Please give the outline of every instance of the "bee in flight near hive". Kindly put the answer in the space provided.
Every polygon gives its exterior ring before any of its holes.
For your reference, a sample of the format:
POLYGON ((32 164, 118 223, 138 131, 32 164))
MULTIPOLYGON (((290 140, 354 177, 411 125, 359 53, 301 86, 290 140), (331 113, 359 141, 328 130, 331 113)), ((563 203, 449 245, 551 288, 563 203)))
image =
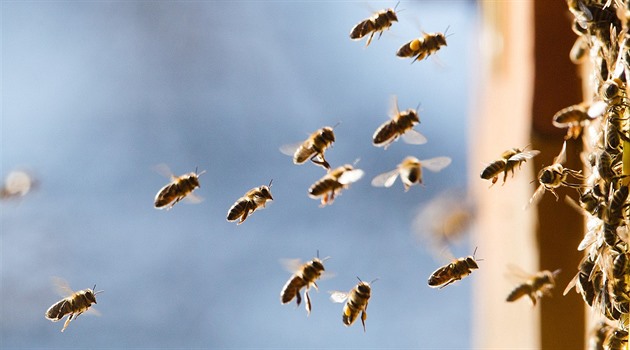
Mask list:
POLYGON ((443 46, 447 46, 446 39, 446 34, 437 32, 435 33, 423 33, 422 37, 417 38, 410 41, 399 48, 396 55, 401 58, 405 58, 414 57, 412 63, 418 60, 422 60, 435 53, 443 46))
POLYGON ((567 128, 567 134, 564 139, 575 139, 581 135, 583 127, 592 119, 587 113, 588 107, 583 103, 579 104, 576 104, 562 109, 555 114, 552 119, 552 124, 558 128, 567 128))
POLYGON ((283 145, 280 149, 282 153, 293 157, 294 164, 302 164, 310 159, 315 164, 323 167, 327 170, 331 169, 329 163, 325 160, 324 155, 325 150, 330 147, 335 142, 334 127, 330 127, 326 126, 314 132, 304 141, 298 144, 283 145))
POLYGON ((198 174, 196 169, 195 171, 178 177, 171 175, 171 182, 160 189, 156 195, 154 202, 154 207, 157 209, 164 209, 162 208, 170 209, 177 203, 188 196, 196 202, 200 202, 200 199, 191 194, 196 188, 200 187, 199 180, 199 176, 206 172, 204 171, 198 174))
POLYGON ((337 194, 343 189, 348 188, 349 185, 357 181, 363 177, 364 173, 362 169, 355 169, 351 164, 346 164, 330 171, 310 187, 308 191, 311 198, 316 199, 321 197, 321 207, 332 204, 337 194))
POLYGON ((237 200, 229 210, 227 218, 228 221, 234 221, 240 218, 240 221, 236 224, 239 225, 245 221, 250 213, 252 213, 260 208, 265 208, 266 201, 273 200, 270 190, 273 180, 271 180, 268 186, 261 186, 250 190, 242 197, 237 200))
POLYGON ((33 189, 37 183, 31 174, 25 171, 21 170, 12 170, 6 177, 3 184, 0 188, 0 199, 4 200, 22 197, 29 193, 33 189))
POLYGON ((509 267, 511 276, 519 278, 522 282, 511 291, 506 299, 507 302, 512 302, 517 300, 524 296, 528 296, 535 307, 538 299, 542 298, 544 296, 551 296, 551 291, 555 286, 555 278, 560 273, 559 269, 552 272, 545 270, 532 275, 526 273, 516 266, 510 265, 509 267))
POLYGON ((538 180, 540 184, 536 191, 530 199, 529 204, 530 205, 539 201, 546 190, 550 191, 556 197, 556 201, 559 198, 553 189, 563 186, 574 188, 579 188, 583 186, 580 184, 571 183, 567 181, 568 175, 570 175, 576 179, 583 180, 582 172, 564 168, 562 164, 566 161, 566 140, 558 156, 554 158, 554 162, 552 165, 544 167, 538 174, 538 180))
POLYGON ((415 125, 420 123, 419 117, 417 111, 413 109, 409 109, 400 113, 398 107, 397 98, 395 95, 392 99, 392 106, 391 119, 379 126, 373 135, 373 145, 377 147, 383 147, 386 149, 393 142, 397 140, 401 136, 406 143, 413 144, 423 144, 427 142, 426 137, 417 131, 412 129, 415 125))
POLYGON ((77 318, 81 314, 87 311, 91 305, 97 303, 95 296, 103 291, 96 292, 95 289, 96 285, 91 289, 86 289, 74 292, 69 288, 66 282, 60 279, 56 279, 55 284, 64 294, 68 294, 68 296, 54 304, 46 311, 45 316, 48 319, 54 322, 61 320, 64 316, 69 315, 65 322, 61 332, 65 332, 64 331, 72 320, 77 318))
POLYGON ((305 306, 307 311, 307 315, 310 315, 311 309, 311 302, 309 294, 309 290, 311 285, 316 289, 318 289, 316 282, 325 271, 323 263, 329 258, 319 259, 319 251, 318 256, 310 261, 300 265, 299 259, 285 261, 285 266, 293 272, 295 272, 283 287, 280 296, 282 304, 286 304, 295 298, 298 307, 301 302, 300 290, 305 287, 304 296, 306 301, 305 306))
POLYGON ((537 150, 533 150, 525 151, 526 146, 524 149, 514 148, 510 149, 502 153, 501 158, 487 165, 487 167, 481 172, 480 176, 482 179, 491 180, 492 182, 491 186, 496 183, 501 173, 503 173, 503 184, 506 181, 508 173, 511 172, 513 177, 517 165, 520 170, 521 164, 541 153, 537 150))
POLYGON ((477 261, 474 257, 477 249, 476 248, 472 256, 464 257, 456 259, 447 265, 441 267, 432 273, 428 281, 428 285, 433 288, 443 288, 450 284, 463 278, 472 273, 472 270, 478 269, 477 261))
POLYGON ((423 184, 422 172, 422 168, 425 168, 434 172, 439 172, 451 163, 451 158, 447 157, 437 157, 423 160, 419 160, 412 156, 408 156, 398 166, 396 169, 380 174, 373 178, 371 184, 376 187, 391 187, 394 183, 398 176, 400 176, 406 192, 413 184, 423 184))
POLYGON ((374 280, 369 283, 361 281, 361 279, 357 277, 359 282, 351 291, 347 293, 336 291, 331 292, 331 300, 336 303, 342 303, 347 300, 347 301, 343 309, 342 321, 347 327, 353 324, 356 320, 360 312, 361 314, 361 320, 365 333, 365 321, 367 318, 367 308, 371 293, 371 284, 377 280, 374 280))
POLYGON ((353 40, 359 40, 369 34, 368 40, 365 47, 369 46, 374 35, 379 31, 379 39, 383 32, 391 27, 393 23, 398 21, 395 10, 398 5, 398 2, 394 8, 384 9, 376 13, 372 16, 362 21, 353 27, 350 33, 350 38, 353 40))

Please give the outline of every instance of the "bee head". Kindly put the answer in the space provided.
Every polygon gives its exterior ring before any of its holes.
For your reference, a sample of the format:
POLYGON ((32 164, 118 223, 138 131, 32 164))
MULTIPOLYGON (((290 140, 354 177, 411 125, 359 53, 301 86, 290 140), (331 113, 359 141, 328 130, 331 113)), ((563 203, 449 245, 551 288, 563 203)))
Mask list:
POLYGON ((472 269, 478 269, 478 265, 475 259, 471 256, 470 256, 465 259, 465 261, 467 266, 472 269))
POLYGON ((554 177, 555 179, 554 171, 548 167, 544 169, 543 169, 539 175, 539 181, 543 184, 549 184, 553 183, 554 177))
POLYGON ((320 130, 320 135, 325 141, 330 142, 334 142, 335 140, 335 136, 333 130, 333 128, 329 127, 325 127, 320 130))
POLYGON ((102 290, 100 291, 95 291, 96 287, 96 285, 93 285, 95 286, 91 289, 87 289, 85 295, 88 300, 92 303, 97 304, 95 296, 96 295, 103 292, 102 290))
POLYGON ((268 186, 261 186, 259 189, 260 193, 260 197, 270 200, 273 200, 273 198, 270 191, 270 188, 272 184, 273 179, 272 179, 269 184, 268 186))
POLYGON ((397 5, 398 7, 399 1, 394 9, 387 9, 387 11, 385 13, 385 17, 391 22, 396 22, 398 21, 395 9, 396 9, 397 5))
POLYGON ((320 271, 324 271, 325 269, 323 263, 323 261, 318 258, 316 258, 312 260, 311 265, 314 269, 320 271))

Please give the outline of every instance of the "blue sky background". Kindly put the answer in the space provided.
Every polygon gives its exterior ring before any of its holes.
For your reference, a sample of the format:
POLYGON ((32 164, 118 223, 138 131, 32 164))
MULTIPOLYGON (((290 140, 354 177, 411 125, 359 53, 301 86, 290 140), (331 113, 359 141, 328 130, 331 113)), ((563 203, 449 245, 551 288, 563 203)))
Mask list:
MULTIPOLYGON (((20 201, 1 203, 1 345, 5 348, 110 348, 223 347, 240 348, 385 347, 470 348, 471 280, 466 280, 438 291, 427 286, 428 275, 443 263, 413 237, 412 221, 416 211, 442 190, 466 187, 466 154, 471 62, 476 48, 476 5, 471 1, 400 2, 399 22, 368 47, 347 37, 353 26, 376 10, 394 6, 397 2, 284 2, 280 1, 196 2, 2 2, 2 176, 15 168, 31 169, 41 183, 38 189, 20 201), (324 209, 306 195, 308 187, 326 172, 311 164, 297 166, 277 150, 281 145, 301 141, 317 128, 338 123, 335 146, 325 154, 332 167, 356 161, 367 175, 324 209), (313 313, 307 318, 304 308, 279 304, 279 292, 291 274, 283 269, 280 258, 312 259, 318 249, 333 277, 319 281, 320 292, 312 291, 313 313), (45 320, 44 311, 60 298, 53 289, 52 276, 64 277, 76 291, 97 285, 100 317, 82 315, 60 334, 62 324, 45 320), (387 119, 391 95, 397 95, 401 109, 420 107, 421 126, 415 127, 430 140, 420 147, 397 142, 385 150, 371 146, 372 132, 387 119), (439 174, 425 173, 425 187, 414 187, 405 193, 399 181, 390 189, 370 187, 372 177, 392 169, 407 155, 424 159, 449 155, 454 162, 439 174), (206 169, 196 194, 205 199, 199 204, 180 203, 168 212, 153 209, 153 197, 169 180, 153 170, 159 163, 166 163, 176 175, 206 169), (376 278, 364 334, 360 321, 348 329, 341 322, 342 305, 330 303, 328 290, 349 290, 357 283, 356 276, 368 281, 376 278), (452 34, 437 58, 411 64, 394 56, 399 47, 424 31, 444 31, 449 25, 452 34), (271 181, 274 200, 239 226, 225 220, 229 207, 248 190, 271 181)), ((454 255, 470 255, 474 248, 459 245, 454 255)))

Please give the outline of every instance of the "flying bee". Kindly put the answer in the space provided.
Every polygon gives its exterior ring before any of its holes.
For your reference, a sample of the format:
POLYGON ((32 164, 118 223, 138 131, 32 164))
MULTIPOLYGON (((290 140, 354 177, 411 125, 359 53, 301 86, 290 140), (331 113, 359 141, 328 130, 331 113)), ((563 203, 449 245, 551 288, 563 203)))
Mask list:
POLYGON ((501 173, 503 173, 503 184, 506 181, 508 173, 511 172, 513 177, 517 166, 520 168, 523 163, 539 154, 541 152, 537 150, 533 150, 525 151, 526 147, 522 149, 516 148, 509 149, 502 153, 501 158, 487 165, 487 167, 481 172, 480 176, 482 179, 491 180, 492 182, 491 186, 496 183, 501 173))
POLYGON ((376 187, 391 187, 399 175, 400 175, 406 193, 413 184, 423 184, 422 172, 422 168, 425 168, 436 173, 440 171, 451 163, 451 158, 447 157, 437 157, 423 160, 419 160, 412 156, 408 156, 398 166, 396 169, 378 175, 372 180, 371 184, 376 187))
POLYGON ((576 104, 562 109, 555 114, 552 119, 552 123, 555 127, 568 129, 565 139, 575 139, 580 136, 585 125, 591 119, 587 112, 587 107, 582 103, 580 104, 576 104))
POLYGON ((545 191, 550 191, 556 198, 556 200, 560 199, 553 189, 563 186, 579 189, 583 185, 579 184, 571 183, 567 181, 568 175, 570 175, 576 179, 583 180, 583 177, 580 171, 577 171, 566 168, 564 168, 562 164, 566 161, 566 140, 558 156, 554 158, 554 163, 541 169, 538 174, 538 180, 540 184, 529 201, 529 205, 536 203, 541 199, 545 191))
POLYGON ((37 183, 33 176, 27 172, 22 170, 12 170, 6 177, 3 184, 0 188, 0 199, 3 200, 15 198, 22 197, 29 193, 36 185, 37 183))
POLYGON ((368 40, 365 47, 369 46, 374 35, 379 31, 379 39, 384 31, 389 29, 393 23, 398 21, 395 10, 398 5, 398 2, 394 9, 390 8, 379 11, 372 16, 362 21, 353 27, 350 33, 350 38, 353 40, 359 40, 369 34, 368 40))
POLYGON ((431 274, 428 280, 428 285, 433 288, 443 288, 450 284, 463 278, 472 273, 472 270, 478 269, 477 261, 474 257, 477 249, 476 248, 472 256, 464 257, 453 260, 452 262, 439 268, 431 274))
MULTIPOLYGON (((552 272, 545 270, 532 275, 528 276, 526 281, 523 282, 514 288, 510 293, 506 299, 507 302, 512 302, 517 300, 524 296, 528 296, 535 307, 538 299, 543 298, 541 297, 551 295, 551 291, 555 286, 555 278, 560 272, 560 270, 556 270, 552 272)), ((515 271, 515 267, 510 267, 515 271)))
POLYGON ((386 149, 393 142, 402 136, 406 143, 419 145, 427 142, 426 136, 412 129, 415 125, 420 123, 419 117, 417 111, 413 109, 409 109, 400 113, 398 107, 397 98, 395 95, 392 99, 392 106, 391 119, 379 126, 373 135, 373 145, 377 147, 383 147, 386 149))
POLYGON ((346 164, 330 171, 310 187, 308 191, 311 198, 316 199, 321 197, 321 203, 320 207, 322 207, 333 203, 336 194, 337 194, 343 189, 348 188, 349 185, 357 181, 363 177, 364 173, 362 169, 355 169, 351 164, 346 164))
POLYGON ((365 321, 367 318, 367 310, 368 304, 371 294, 371 284, 377 280, 373 280, 371 283, 363 282, 358 276, 359 282, 351 291, 347 293, 336 291, 331 292, 331 300, 336 303, 342 303, 347 300, 347 301, 343 309, 342 320, 347 327, 353 324, 356 320, 360 312, 361 314, 361 320, 365 333, 365 321))
POLYGON ((171 183, 168 184, 160 189, 156 195, 154 202, 154 207, 157 209, 164 209, 162 208, 170 209, 178 202, 191 194, 196 188, 200 187, 199 180, 199 176, 206 172, 197 173, 197 169, 196 171, 177 177, 171 174, 171 183))
POLYGON ((46 311, 45 316, 48 319, 54 322, 61 320, 64 316, 69 315, 65 322, 61 332, 65 332, 64 331, 72 320, 77 318, 81 314, 89 309, 91 305, 97 303, 95 296, 104 291, 95 291, 96 284, 92 289, 86 289, 74 292, 70 289, 64 281, 57 279, 57 286, 64 290, 65 293, 70 295, 54 304, 46 311))
POLYGON ((445 34, 437 32, 435 33, 429 33, 423 32, 423 36, 410 41, 403 45, 397 50, 396 55, 401 58, 415 57, 412 62, 412 63, 418 60, 422 60, 438 51, 443 46, 447 46, 445 34))
POLYGON ((330 127, 326 126, 314 132, 304 141, 297 145, 285 145, 280 148, 281 152, 285 154, 293 157, 293 164, 302 164, 310 159, 315 164, 324 167, 327 171, 331 167, 324 157, 324 153, 327 148, 331 147, 335 140, 335 136, 333 130, 334 127, 330 127))
POLYGON ((234 221, 240 218, 240 221, 236 224, 238 225, 242 224, 247 218, 249 214, 261 208, 265 208, 266 202, 273 199, 270 189, 273 180, 271 180, 268 186, 264 186, 264 185, 250 190, 243 196, 236 201, 228 211, 227 221, 234 221))
MULTIPOLYGON (((296 271, 295 272, 284 286, 280 294, 281 302, 283 304, 287 304, 294 298, 296 298, 297 307, 301 302, 300 290, 305 287, 304 296, 306 300, 305 306, 307 311, 307 315, 310 315, 311 309, 311 300, 308 292, 311 285, 318 291, 318 287, 315 281, 320 278, 323 272, 325 271, 323 262, 329 258, 319 259, 319 252, 317 257, 308 262, 303 264, 296 269, 291 269, 296 271)), ((291 260, 287 262, 287 266, 299 264, 299 260, 291 260)))

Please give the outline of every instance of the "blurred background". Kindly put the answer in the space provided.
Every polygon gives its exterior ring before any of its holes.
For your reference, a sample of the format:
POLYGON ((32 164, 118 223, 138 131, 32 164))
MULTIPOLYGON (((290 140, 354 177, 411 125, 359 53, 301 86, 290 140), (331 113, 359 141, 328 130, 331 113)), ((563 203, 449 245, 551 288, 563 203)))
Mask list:
MULTIPOLYGON (((471 348, 471 280, 484 273, 483 267, 470 277, 439 291, 426 286, 430 274, 453 257, 472 255, 476 242, 437 247, 416 215, 445 191, 465 200, 469 176, 467 156, 470 99, 478 47, 478 10, 475 1, 438 1, 400 2, 398 22, 366 48, 365 41, 350 41, 349 29, 378 10, 396 6, 396 1, 382 2, 113 2, 2 2, 2 37, 2 177, 15 169, 26 169, 37 179, 37 187, 24 198, 1 202, 1 345, 5 348, 71 347, 110 348, 202 347, 206 348, 381 347, 471 348), (307 188, 326 172, 310 163, 298 166, 278 150, 281 145, 303 141, 313 130, 338 123, 334 147, 325 154, 332 167, 355 162, 367 174, 325 209, 307 195, 307 188), (279 292, 292 273, 282 268, 281 258, 311 259, 319 251, 321 257, 331 256, 325 265, 331 276, 318 282, 319 292, 311 290, 313 310, 309 318, 302 306, 279 304, 279 292), (66 279, 75 291, 97 285, 99 317, 83 315, 60 334, 61 324, 44 319, 46 308, 61 299, 51 282, 54 275, 66 279), (389 118, 391 96, 398 96, 400 110, 420 106, 421 125, 415 127, 430 140, 424 145, 408 145, 400 140, 385 150, 371 145, 373 131, 389 118), (421 159, 448 155, 454 162, 438 174, 426 172, 423 187, 414 187, 405 193, 399 181, 390 189, 371 187, 371 178, 391 169, 409 154, 421 159), (183 201, 169 211, 153 209, 154 195, 171 180, 154 169, 163 162, 177 175, 204 169, 196 194, 205 201, 192 205, 183 201), (356 285, 358 278, 374 282, 365 334, 359 321, 348 329, 341 323, 342 304, 330 303, 328 290, 348 291, 356 285), (248 190, 271 181, 274 200, 238 226, 225 220, 229 207, 248 190), (416 63, 394 56, 398 47, 425 32, 445 32, 452 34, 435 57, 416 63)), ((487 256, 487 249, 479 247, 477 257, 487 256)), ((492 151, 497 157, 504 150, 502 145, 492 151)), ((473 174, 484 165, 474 164, 473 174)))

